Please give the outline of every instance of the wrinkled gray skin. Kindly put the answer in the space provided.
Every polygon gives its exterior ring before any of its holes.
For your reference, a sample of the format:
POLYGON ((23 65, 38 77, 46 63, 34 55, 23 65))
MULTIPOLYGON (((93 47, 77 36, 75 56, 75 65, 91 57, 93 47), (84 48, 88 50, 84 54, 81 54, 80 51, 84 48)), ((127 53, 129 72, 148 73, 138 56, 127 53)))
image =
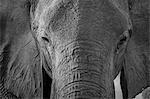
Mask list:
POLYGON ((35 40, 32 35, 32 32, 30 28, 30 16, 28 3, 22 0, 0 0, 0 98, 7 99, 14 99, 16 98, 14 97, 31 99, 31 97, 42 97, 42 70, 40 64, 40 59, 39 52, 36 45, 35 40))
POLYGON ((43 98, 43 89, 42 66, 47 73, 53 80, 51 94, 51 99, 78 99, 82 98, 95 99, 115 99, 113 81, 119 72, 121 71, 121 85, 124 97, 124 99, 130 98, 135 96, 145 88, 150 85, 149 47, 148 12, 148 8, 146 4, 148 4, 148 0, 129 1, 121 0, 43 0, 27 2, 26 0, 4 0, 0 9, 0 19, 1 23, 0 28, 0 81, 0 89, 1 97, 10 98, 10 97, 31 99, 32 98, 43 98))
POLYGON ((124 72, 121 73, 121 85, 123 90, 124 96, 125 99, 128 97, 134 97, 147 87, 150 86, 150 42, 149 17, 150 13, 149 15, 150 8, 149 10, 149 0, 129 0, 129 14, 132 22, 133 30, 132 36, 129 42, 128 41, 128 45, 126 53, 124 56, 125 57, 124 61, 123 66, 124 72), (127 85, 125 87, 125 81, 127 85))

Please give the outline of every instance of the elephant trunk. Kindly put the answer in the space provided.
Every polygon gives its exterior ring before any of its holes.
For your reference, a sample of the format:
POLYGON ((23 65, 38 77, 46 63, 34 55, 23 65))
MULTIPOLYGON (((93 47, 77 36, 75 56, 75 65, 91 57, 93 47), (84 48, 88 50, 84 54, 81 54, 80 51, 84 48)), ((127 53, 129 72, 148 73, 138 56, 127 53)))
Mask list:
POLYGON ((57 98, 55 99, 78 99, 80 98, 85 99, 83 98, 90 99, 114 99, 114 93, 113 82, 112 71, 111 71, 109 62, 106 61, 108 52, 103 44, 97 41, 87 40, 77 40, 79 41, 74 41, 64 46, 60 46, 58 51, 57 49, 56 54, 56 64, 57 62, 55 69, 56 70, 54 76, 55 74, 56 84, 56 90, 57 98))

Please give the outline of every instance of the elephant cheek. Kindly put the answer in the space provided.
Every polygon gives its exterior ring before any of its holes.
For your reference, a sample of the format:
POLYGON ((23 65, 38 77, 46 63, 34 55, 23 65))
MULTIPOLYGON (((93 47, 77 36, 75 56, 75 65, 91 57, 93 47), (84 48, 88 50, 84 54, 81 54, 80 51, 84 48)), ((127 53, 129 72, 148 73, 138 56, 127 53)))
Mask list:
POLYGON ((100 45, 93 41, 80 41, 76 42, 73 42, 69 44, 64 47, 60 46, 59 50, 56 50, 56 59, 55 70, 53 73, 55 80, 56 95, 57 99, 76 99, 80 98, 85 99, 114 99, 114 98, 113 78, 110 70, 110 66, 106 65, 107 61, 106 60, 106 54, 107 52, 104 46, 100 45))

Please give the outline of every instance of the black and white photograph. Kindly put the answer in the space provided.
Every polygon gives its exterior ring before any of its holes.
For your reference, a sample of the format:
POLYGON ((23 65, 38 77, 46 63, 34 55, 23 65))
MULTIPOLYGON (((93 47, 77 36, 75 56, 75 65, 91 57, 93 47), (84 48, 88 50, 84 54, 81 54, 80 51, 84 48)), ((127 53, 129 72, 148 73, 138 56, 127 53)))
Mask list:
POLYGON ((150 0, 0 0, 0 99, 150 99, 150 19, 150 0))

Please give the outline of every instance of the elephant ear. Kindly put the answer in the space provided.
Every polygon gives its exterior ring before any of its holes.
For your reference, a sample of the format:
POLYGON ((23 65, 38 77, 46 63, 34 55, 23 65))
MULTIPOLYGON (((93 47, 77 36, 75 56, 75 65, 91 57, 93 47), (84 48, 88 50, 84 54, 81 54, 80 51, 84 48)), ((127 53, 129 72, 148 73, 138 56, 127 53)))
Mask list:
POLYGON ((126 93, 128 94, 128 98, 132 98, 136 96, 138 94, 145 88, 148 86, 148 81, 150 76, 149 75, 150 70, 149 69, 150 67, 148 63, 148 58, 144 53, 140 51, 141 50, 137 48, 139 47, 132 41, 134 40, 130 40, 129 44, 128 45, 127 51, 125 55, 125 60, 123 66, 124 73, 123 71, 121 75, 121 79, 122 85, 120 85, 124 87, 121 88, 125 89, 123 88, 127 89, 125 93, 125 91, 123 91, 123 94, 126 93), (124 86, 125 84, 127 86, 124 86))
POLYGON ((24 36, 19 38, 19 40, 16 38, 12 41, 16 43, 9 42, 9 44, 11 44, 10 48, 4 49, 4 51, 11 50, 9 54, 8 52, 8 56, 4 54, 4 61, 3 59, 4 63, 9 56, 10 58, 9 62, 8 60, 8 65, 6 64, 3 65, 3 67, 7 67, 6 71, 6 75, 4 83, 4 87, 10 92, 11 92, 18 97, 24 98, 25 97, 31 98, 32 97, 42 97, 42 69, 40 65, 40 59, 39 52, 35 44, 35 40, 32 37, 30 33, 26 33, 24 36))
MULTIPOLYGON (((140 1, 133 0, 129 0, 129 4, 130 8, 129 11, 130 17, 132 21, 133 31, 132 36, 128 44, 127 50, 125 56, 125 60, 123 65, 124 71, 124 75, 121 75, 124 80, 120 79, 123 81, 121 82, 126 81, 127 84, 126 89, 127 87, 128 98, 130 98, 134 97, 142 91, 145 87, 150 86, 150 42, 149 19, 149 0, 138 0, 140 1)), ((122 84, 123 86, 123 83, 122 84)))
POLYGON ((115 74, 114 78, 118 75, 122 67, 123 59, 124 61, 124 56, 127 46, 127 45, 132 33, 132 32, 130 29, 122 33, 116 43, 114 53, 114 62, 115 70, 114 74, 115 74))

